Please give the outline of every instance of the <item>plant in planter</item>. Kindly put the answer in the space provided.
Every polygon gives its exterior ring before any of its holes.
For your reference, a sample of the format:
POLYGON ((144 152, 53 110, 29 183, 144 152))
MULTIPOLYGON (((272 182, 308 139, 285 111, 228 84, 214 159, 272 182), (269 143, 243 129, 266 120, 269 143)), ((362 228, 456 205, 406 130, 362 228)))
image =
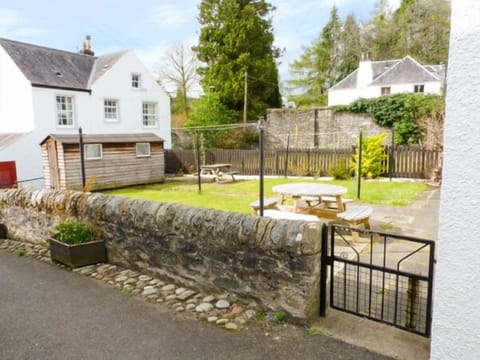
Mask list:
POLYGON ((74 268, 78 267, 106 261, 106 252, 105 245, 103 240, 95 240, 95 233, 93 229, 85 224, 75 220, 64 220, 57 225, 49 240, 51 259, 59 262, 74 268))

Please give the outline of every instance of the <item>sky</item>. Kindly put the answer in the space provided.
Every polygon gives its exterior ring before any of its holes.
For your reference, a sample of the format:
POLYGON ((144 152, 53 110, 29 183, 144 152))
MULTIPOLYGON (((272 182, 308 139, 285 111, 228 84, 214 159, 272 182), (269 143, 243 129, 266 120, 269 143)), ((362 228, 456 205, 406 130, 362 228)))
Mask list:
MULTIPOLYGON (((140 0, 132 1, 110 0, 91 0, 71 1, 47 0, 42 1, 28 0, 0 0, 0 37, 68 51, 79 52, 87 33, 91 36, 92 48, 97 55, 132 48, 142 61, 154 74, 162 66, 162 55, 175 44, 186 43, 194 45, 197 41, 200 27, 197 21, 199 0, 140 0)), ((272 14, 272 18, 275 38, 275 45, 284 50, 279 67, 280 81, 289 79, 288 64, 299 58, 304 48, 310 46, 319 35, 327 22, 333 5, 337 6, 341 19, 352 12, 360 20, 370 19, 378 0, 269 0, 277 8, 272 14)), ((389 0, 394 8, 401 0, 389 0)))

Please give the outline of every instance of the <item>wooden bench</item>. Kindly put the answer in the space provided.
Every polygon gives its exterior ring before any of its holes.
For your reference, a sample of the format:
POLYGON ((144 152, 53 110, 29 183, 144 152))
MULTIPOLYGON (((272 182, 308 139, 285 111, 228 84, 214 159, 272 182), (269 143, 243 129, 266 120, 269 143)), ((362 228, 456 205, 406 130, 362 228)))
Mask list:
POLYGON ((295 220, 311 222, 318 222, 319 218, 313 215, 304 214, 289 212, 278 210, 273 209, 269 209, 264 211, 264 215, 265 217, 269 217, 274 219, 278 219, 295 220))
MULTIPOLYGON (((306 196, 301 198, 304 200, 308 206, 309 207, 314 207, 324 203, 325 207, 326 208, 333 209, 337 208, 336 198, 333 196, 322 196, 321 198, 321 202, 319 202, 319 198, 315 197, 312 197, 306 196)), ((345 210, 346 208, 346 204, 352 202, 352 199, 342 198, 342 202, 344 206, 345 210)))
MULTIPOLYGON (((365 229, 370 229, 369 218, 373 210, 370 206, 366 205, 350 205, 346 211, 337 214, 337 219, 348 224, 351 228, 357 228, 363 224, 365 229)), ((352 238, 355 242, 359 240, 359 235, 357 231, 352 231, 352 238)))
POLYGON ((217 182, 219 182, 223 181, 225 176, 230 176, 232 180, 232 182, 235 182, 235 178, 234 175, 238 175, 239 173, 239 171, 227 171, 229 172, 224 172, 220 173, 220 176, 218 176, 215 178, 217 182))
MULTIPOLYGON (((279 203, 280 199, 281 198, 275 197, 271 197, 267 198, 264 198, 264 205, 263 203, 264 210, 267 209, 278 209, 277 207, 279 203)), ((260 206, 260 202, 261 201, 257 200, 249 204, 252 209, 253 214, 258 214, 260 206)))

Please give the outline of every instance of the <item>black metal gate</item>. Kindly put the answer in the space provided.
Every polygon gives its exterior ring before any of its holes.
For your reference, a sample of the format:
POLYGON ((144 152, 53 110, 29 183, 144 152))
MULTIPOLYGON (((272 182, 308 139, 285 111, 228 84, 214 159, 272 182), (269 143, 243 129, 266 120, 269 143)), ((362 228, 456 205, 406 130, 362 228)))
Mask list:
POLYGON ((431 327, 433 278, 435 247, 434 241, 406 236, 373 231, 363 232, 357 242, 351 240, 351 228, 338 225, 324 226, 322 236, 322 274, 320 315, 325 316, 327 279, 327 266, 330 265, 330 307, 391 325, 412 332, 430 337, 431 327))

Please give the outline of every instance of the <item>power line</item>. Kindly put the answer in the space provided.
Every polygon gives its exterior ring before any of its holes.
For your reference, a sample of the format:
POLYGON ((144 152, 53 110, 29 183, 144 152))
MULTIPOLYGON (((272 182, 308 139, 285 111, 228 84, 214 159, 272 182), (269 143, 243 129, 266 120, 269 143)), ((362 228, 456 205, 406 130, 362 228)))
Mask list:
POLYGON ((225 130, 241 128, 255 127, 258 125, 253 123, 252 123, 250 124, 236 124, 214 125, 202 126, 175 128, 170 129, 173 130, 181 130, 185 131, 194 130, 225 130))

